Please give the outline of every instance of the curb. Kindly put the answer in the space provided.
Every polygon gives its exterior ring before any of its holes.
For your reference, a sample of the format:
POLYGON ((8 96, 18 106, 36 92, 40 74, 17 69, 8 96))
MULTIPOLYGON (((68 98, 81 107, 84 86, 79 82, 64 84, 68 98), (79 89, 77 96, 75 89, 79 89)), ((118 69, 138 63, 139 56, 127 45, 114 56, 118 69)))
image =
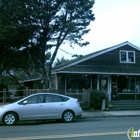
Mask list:
POLYGON ((82 116, 81 119, 92 118, 112 118, 115 117, 113 118, 118 117, 140 117, 140 115, 105 115, 101 116, 82 116))
POLYGON ((113 111, 108 111, 94 110, 83 110, 82 115, 83 118, 107 118, 111 117, 109 118, 114 117, 140 117, 140 110, 127 110, 123 111, 125 110, 121 111, 123 110, 113 111))

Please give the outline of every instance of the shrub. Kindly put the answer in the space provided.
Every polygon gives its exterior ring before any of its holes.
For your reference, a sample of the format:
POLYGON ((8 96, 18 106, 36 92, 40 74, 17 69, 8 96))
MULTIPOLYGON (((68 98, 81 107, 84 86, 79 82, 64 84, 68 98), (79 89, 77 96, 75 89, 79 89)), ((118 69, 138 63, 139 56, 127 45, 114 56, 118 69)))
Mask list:
POLYGON ((106 98, 106 94, 102 91, 94 90, 91 92, 90 101, 90 108, 99 109, 101 109, 102 104, 102 100, 106 98))

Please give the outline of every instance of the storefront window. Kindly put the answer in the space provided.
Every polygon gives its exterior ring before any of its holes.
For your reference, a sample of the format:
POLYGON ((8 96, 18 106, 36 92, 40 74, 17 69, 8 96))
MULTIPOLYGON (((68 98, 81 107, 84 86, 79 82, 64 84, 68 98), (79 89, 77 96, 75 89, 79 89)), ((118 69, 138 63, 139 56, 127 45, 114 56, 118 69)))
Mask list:
POLYGON ((131 76, 118 76, 117 79, 118 91, 116 92, 123 93, 135 93, 135 77, 131 76))
POLYGON ((88 75, 67 75, 67 89, 72 89, 77 91, 80 90, 85 89, 89 89, 90 87, 90 77, 92 76, 88 75))

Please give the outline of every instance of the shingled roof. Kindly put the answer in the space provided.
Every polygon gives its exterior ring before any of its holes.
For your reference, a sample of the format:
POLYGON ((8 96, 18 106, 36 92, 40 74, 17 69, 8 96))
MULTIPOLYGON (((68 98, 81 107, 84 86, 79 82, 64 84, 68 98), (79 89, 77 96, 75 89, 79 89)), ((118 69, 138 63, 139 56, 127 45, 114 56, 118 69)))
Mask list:
POLYGON ((61 64, 57 66, 52 69, 52 74, 55 73, 93 73, 91 74, 96 73, 96 74, 98 73, 111 74, 109 73, 114 74, 112 73, 116 74, 125 73, 133 75, 136 74, 134 75, 140 74, 140 67, 132 68, 113 66, 114 67, 110 66, 102 65, 86 66, 76 65, 78 64, 85 61, 98 56, 113 50, 116 49, 117 49, 126 45, 128 45, 135 49, 139 50, 140 52, 140 48, 134 45, 127 41, 125 42, 124 42, 120 44, 104 49, 99 51, 94 52, 84 56, 77 59, 72 60, 65 63, 61 64))

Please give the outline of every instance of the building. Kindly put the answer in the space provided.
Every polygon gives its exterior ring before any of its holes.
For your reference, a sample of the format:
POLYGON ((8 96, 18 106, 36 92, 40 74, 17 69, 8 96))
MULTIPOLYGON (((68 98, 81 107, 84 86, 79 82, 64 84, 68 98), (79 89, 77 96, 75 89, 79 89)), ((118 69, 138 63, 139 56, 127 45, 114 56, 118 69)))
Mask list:
POLYGON ((52 74, 53 74, 55 78, 54 79, 53 86, 57 89, 64 89, 66 92, 68 88, 69 89, 70 89, 77 93, 79 93, 84 89, 96 89, 98 90, 103 89, 108 93, 109 99, 109 100, 120 99, 140 99, 139 93, 140 85, 140 48, 134 45, 127 41, 123 43, 89 54, 74 60, 72 60, 64 64, 60 65, 57 66, 52 69, 52 74))

